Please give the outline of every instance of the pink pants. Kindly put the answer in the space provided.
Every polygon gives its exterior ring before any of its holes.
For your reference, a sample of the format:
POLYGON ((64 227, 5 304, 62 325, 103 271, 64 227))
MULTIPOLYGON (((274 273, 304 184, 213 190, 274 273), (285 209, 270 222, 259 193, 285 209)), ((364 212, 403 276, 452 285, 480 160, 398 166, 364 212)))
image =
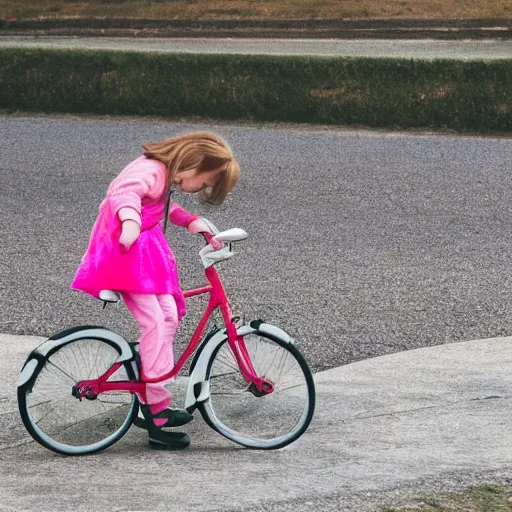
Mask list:
MULTIPOLYGON (((160 377, 169 372, 174 366, 173 341, 179 322, 176 303, 172 295, 155 295, 130 292, 122 292, 123 300, 140 327, 139 352, 143 375, 149 378, 155 378, 160 377)), ((147 404, 157 406, 151 409, 154 414, 168 407, 172 400, 172 396, 165 386, 173 380, 171 379, 159 383, 147 385, 147 404)))

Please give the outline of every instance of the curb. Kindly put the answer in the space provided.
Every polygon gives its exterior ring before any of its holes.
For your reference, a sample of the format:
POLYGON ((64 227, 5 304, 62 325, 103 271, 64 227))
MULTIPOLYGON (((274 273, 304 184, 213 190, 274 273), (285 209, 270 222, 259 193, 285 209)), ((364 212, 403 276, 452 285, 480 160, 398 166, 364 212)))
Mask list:
POLYGON ((378 39, 423 39, 427 38, 444 39, 512 39, 512 19, 505 19, 403 20, 361 20, 353 19, 315 20, 171 20, 145 19, 30 19, 22 20, 7 18, 0 21, 0 35, 62 35, 120 37, 179 37, 223 38, 227 37, 242 38, 316 38, 359 39, 363 38, 378 39))

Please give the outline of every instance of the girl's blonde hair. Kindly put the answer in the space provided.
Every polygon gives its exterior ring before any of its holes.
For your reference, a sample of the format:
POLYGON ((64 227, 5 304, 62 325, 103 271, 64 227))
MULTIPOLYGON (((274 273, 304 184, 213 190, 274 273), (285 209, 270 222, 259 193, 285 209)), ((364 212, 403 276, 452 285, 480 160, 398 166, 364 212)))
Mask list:
POLYGON ((240 172, 239 166, 233 155, 232 150, 226 142, 213 132, 206 131, 185 134, 169 138, 162 141, 143 145, 144 155, 162 162, 167 166, 167 187, 171 186, 173 180, 179 172, 194 169, 200 173, 214 170, 222 169, 215 184, 203 190, 199 193, 202 201, 215 205, 221 205, 238 180, 240 172))

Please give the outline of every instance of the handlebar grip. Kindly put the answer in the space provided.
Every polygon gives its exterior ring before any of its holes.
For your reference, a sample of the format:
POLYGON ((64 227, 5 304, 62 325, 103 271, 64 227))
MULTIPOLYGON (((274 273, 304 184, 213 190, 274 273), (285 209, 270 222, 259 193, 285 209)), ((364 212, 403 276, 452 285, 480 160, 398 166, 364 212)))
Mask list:
POLYGON ((212 233, 206 232, 202 232, 201 234, 203 235, 205 239, 207 244, 209 244, 214 236, 214 235, 210 234, 212 233))

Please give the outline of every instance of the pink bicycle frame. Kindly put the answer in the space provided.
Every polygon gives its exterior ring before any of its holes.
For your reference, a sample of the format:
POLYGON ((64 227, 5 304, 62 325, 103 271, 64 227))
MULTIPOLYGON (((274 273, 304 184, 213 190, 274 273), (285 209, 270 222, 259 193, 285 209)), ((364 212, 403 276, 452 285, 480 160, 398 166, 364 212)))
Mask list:
POLYGON ((229 346, 236 360, 243 377, 248 384, 253 382, 258 392, 269 393, 273 392, 273 383, 257 375, 242 337, 238 335, 236 326, 232 318, 232 312, 223 285, 217 272, 214 267, 210 266, 205 269, 205 275, 210 284, 200 288, 184 291, 185 299, 208 293, 210 294, 208 305, 187 347, 172 370, 158 378, 148 378, 141 374, 139 381, 122 381, 106 382, 123 364, 116 363, 97 379, 80 381, 75 386, 79 392, 78 397, 92 398, 102 393, 114 391, 128 391, 140 395, 143 401, 146 401, 146 384, 159 382, 176 377, 185 363, 198 347, 209 319, 216 308, 220 308, 226 328, 229 346))

